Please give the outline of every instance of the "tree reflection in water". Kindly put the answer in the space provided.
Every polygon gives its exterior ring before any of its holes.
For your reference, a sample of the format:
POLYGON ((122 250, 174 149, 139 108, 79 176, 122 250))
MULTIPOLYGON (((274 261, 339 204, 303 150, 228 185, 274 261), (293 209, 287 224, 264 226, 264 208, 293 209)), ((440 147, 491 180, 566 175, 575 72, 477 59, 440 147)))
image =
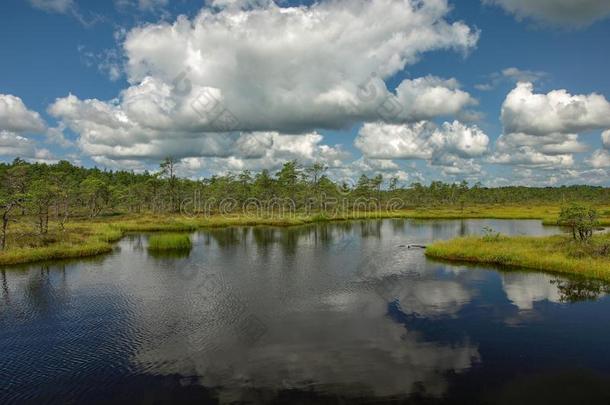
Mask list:
POLYGON ((556 286, 560 296, 560 301, 566 303, 571 303, 585 301, 594 301, 605 295, 610 293, 610 283, 600 280, 579 278, 577 279, 554 279, 549 282, 556 286))

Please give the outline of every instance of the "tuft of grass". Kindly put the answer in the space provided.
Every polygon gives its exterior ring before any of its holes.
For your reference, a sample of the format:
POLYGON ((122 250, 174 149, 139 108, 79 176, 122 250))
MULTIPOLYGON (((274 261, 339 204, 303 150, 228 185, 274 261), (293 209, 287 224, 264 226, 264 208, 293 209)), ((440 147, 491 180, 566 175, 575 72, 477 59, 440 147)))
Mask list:
POLYGON ((148 249, 152 251, 181 251, 190 250, 192 246, 191 240, 188 234, 167 233, 169 234, 165 234, 151 235, 148 240, 149 244, 148 249))
POLYGON ((581 243, 562 235, 547 237, 501 237, 497 239, 486 239, 482 237, 466 237, 433 243, 426 250, 426 256, 438 259, 476 263, 482 263, 531 269, 559 273, 572 274, 610 281, 610 234, 594 235, 593 240, 589 243, 581 243))

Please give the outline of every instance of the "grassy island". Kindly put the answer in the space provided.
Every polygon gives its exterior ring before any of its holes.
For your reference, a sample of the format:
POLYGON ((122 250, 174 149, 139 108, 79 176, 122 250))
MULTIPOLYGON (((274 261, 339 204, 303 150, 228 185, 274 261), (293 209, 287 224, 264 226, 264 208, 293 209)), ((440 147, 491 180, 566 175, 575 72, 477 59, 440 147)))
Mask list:
POLYGON ((487 236, 479 237, 466 237, 434 243, 426 249, 426 255, 431 258, 455 261, 518 267, 557 273, 567 273, 610 281, 610 234, 599 234, 594 236, 586 243, 574 240, 568 236, 561 235, 546 237, 510 237, 498 235, 491 237, 487 236))
POLYGON ((154 251, 169 251, 178 250, 187 251, 191 249, 192 245, 190 238, 188 234, 181 234, 171 233, 169 234, 164 234, 152 235, 149 239, 149 244, 148 249, 154 251))

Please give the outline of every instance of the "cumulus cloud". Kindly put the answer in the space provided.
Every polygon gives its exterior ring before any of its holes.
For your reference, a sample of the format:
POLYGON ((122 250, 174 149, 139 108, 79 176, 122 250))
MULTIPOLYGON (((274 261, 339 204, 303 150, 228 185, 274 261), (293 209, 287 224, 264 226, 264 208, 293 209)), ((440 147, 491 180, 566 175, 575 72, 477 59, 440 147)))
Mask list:
MULTIPOLYGON (((150 111, 137 104, 126 106, 127 112, 120 105, 93 100, 82 101, 72 95, 57 101, 50 106, 49 113, 59 118, 80 135, 78 142, 80 149, 100 163, 125 161, 130 166, 135 161, 157 161, 168 155, 177 158, 223 158, 222 162, 226 163, 229 170, 256 169, 275 166, 286 160, 296 159, 305 163, 321 160, 330 165, 337 165, 347 154, 339 148, 321 144, 323 137, 317 133, 294 135, 284 135, 277 132, 266 132, 194 133, 174 122, 168 124, 163 120, 171 118, 153 114, 147 115, 150 111), (140 114, 140 120, 149 120, 149 125, 146 129, 128 118, 130 113, 134 115, 140 114)), ((154 104, 149 104, 150 108, 159 108, 154 104)), ((196 160, 190 159, 191 167, 196 160)), ((200 166, 205 166, 200 159, 200 166)))
POLYGON ((441 116, 457 115, 466 107, 470 105, 476 105, 477 103, 467 92, 460 90, 458 81, 454 79, 445 80, 432 75, 412 80, 405 80, 396 88, 396 98, 402 108, 402 110, 393 117, 393 121, 402 121, 411 122, 430 119, 441 116))
MULTIPOLYGON (((460 22, 448 23, 444 18, 449 9, 445 1, 427 0, 418 5, 408 0, 394 0, 354 1, 340 0, 313 4, 308 7, 281 8, 273 5, 254 8, 224 8, 217 13, 205 8, 191 21, 181 16, 175 23, 150 25, 132 30, 127 36, 124 45, 128 60, 127 69, 130 82, 141 83, 152 77, 162 85, 176 83, 190 90, 171 95, 171 100, 177 108, 188 106, 199 93, 212 93, 238 118, 240 130, 277 130, 285 132, 297 132, 320 128, 342 128, 362 119, 379 118, 392 101, 386 98, 402 96, 388 91, 383 80, 402 70, 408 64, 417 61, 423 52, 439 49, 468 50, 475 46, 479 34, 460 22), (376 23, 381 17, 385 22, 381 25, 376 23)), ((456 83, 406 82, 402 88, 408 100, 410 86, 434 87, 435 92, 444 86, 457 100, 450 99, 450 114, 456 110, 455 104, 469 104, 473 101, 456 87, 456 83)), ((400 112, 406 119, 415 115, 436 113, 420 109, 400 112)), ((199 123, 199 129, 207 129, 204 123, 199 123)))
POLYGON ((35 144, 31 140, 8 131, 0 131, 0 156, 16 157, 19 156, 33 156, 35 153, 35 144))
POLYGON ((498 138, 494 154, 489 159, 490 163, 508 164, 547 169, 568 169, 575 166, 574 154, 587 151, 588 147, 579 140, 580 133, 607 128, 610 124, 610 103, 600 94, 580 95, 572 95, 565 90, 553 90, 546 94, 535 94, 532 83, 520 82, 507 96, 502 107, 501 118, 505 133, 498 138))
POLYGON ((608 150, 604 150, 600 149, 593 152, 593 154, 587 159, 587 163, 591 166, 595 168, 610 168, 610 153, 608 150))
MULTIPOLYGON (((253 132, 220 137, 221 145, 216 151, 211 152, 206 156, 205 149, 201 147, 188 157, 182 158, 179 165, 182 172, 185 176, 195 177, 204 173, 222 174, 239 172, 244 170, 257 171, 264 169, 277 170, 287 161, 296 160, 301 164, 308 165, 316 162, 321 163, 330 168, 344 167, 346 160, 352 156, 339 145, 331 146, 322 144, 323 136, 317 133, 313 133, 297 135, 288 135, 275 132, 253 132)), ((143 169, 142 163, 139 159, 120 157, 108 158, 104 155, 98 155, 93 159, 101 164, 105 163, 115 167, 123 167, 127 166, 136 169, 143 169)))
POLYGON ((428 121, 422 121, 414 124, 402 124, 366 123, 359 132, 355 142, 356 147, 361 150, 364 156, 369 159, 424 159, 434 166, 443 166, 443 173, 449 175, 457 175, 481 171, 481 167, 473 161, 473 158, 484 156, 488 152, 489 137, 476 126, 467 126, 457 121, 451 123, 446 122, 440 127, 428 121))
POLYGON ((448 176, 458 176, 464 178, 484 174, 482 166, 474 159, 468 159, 460 158, 455 155, 445 153, 434 157, 429 163, 430 166, 439 166, 443 175, 448 176))
POLYGON ((434 130, 434 125, 428 122, 421 122, 411 125, 394 125, 379 123, 366 123, 359 132, 358 136, 355 141, 356 147, 361 150, 364 155, 370 158, 379 159, 429 159, 432 157, 433 149, 429 142, 429 139, 434 130))
POLYGON ((572 27, 587 26, 598 20, 604 19, 610 15, 610 3, 606 0, 526 0, 481 0, 486 4, 498 5, 508 12, 515 15, 519 19, 529 18, 541 22, 554 25, 560 25, 572 27))
POLYGON ((49 162, 55 161, 55 160, 51 152, 47 149, 37 147, 35 142, 23 136, 10 132, 0 130, 0 156, 11 158, 19 157, 34 161, 49 162))
POLYGON ((546 135, 550 133, 577 133, 602 128, 610 127, 610 103, 601 95, 595 93, 588 95, 571 95, 565 90, 554 90, 546 94, 534 94, 533 89, 533 83, 520 82, 507 96, 502 107, 501 117, 506 133, 521 132, 536 135, 546 135))
POLYGON ((12 95, 0 94, 0 156, 9 157, 20 157, 38 160, 49 160, 52 158, 49 150, 37 148, 35 143, 24 135, 28 133, 41 133, 46 131, 46 125, 38 113, 28 109, 20 98, 12 95))
POLYGON ((572 154, 587 151, 589 147, 579 141, 577 134, 551 134, 544 136, 538 136, 521 133, 508 133, 510 134, 501 135, 496 142, 495 149, 495 154, 489 159, 493 163, 515 164, 542 168, 546 167, 553 168, 558 166, 569 167, 575 163, 572 154))
POLYGON ((539 168, 554 169, 558 167, 572 167, 574 164, 574 159, 571 154, 549 155, 539 151, 532 147, 524 146, 515 150, 511 150, 507 152, 496 152, 489 160, 490 163, 515 165, 539 168))
POLYGON ((3 130, 19 133, 28 132, 37 132, 44 131, 45 125, 42 119, 38 113, 28 109, 20 98, 12 95, 0 94, 0 129, 3 130))
POLYGON ((130 86, 122 91, 115 100, 80 99, 72 95, 55 100, 48 112, 79 135, 78 144, 84 152, 99 160, 126 160, 155 159, 170 154, 180 158, 216 157, 243 159, 234 149, 236 142, 248 133, 311 134, 320 128, 333 129, 345 128, 362 121, 413 122, 457 114, 477 102, 452 79, 443 79, 431 76, 402 81, 394 92, 387 89, 385 80, 416 61, 427 51, 449 49, 466 52, 476 45, 479 33, 462 22, 448 22, 445 18, 450 9, 446 0, 428 0, 417 2, 406 0, 338 0, 297 7, 279 7, 272 1, 215 1, 192 19, 182 16, 172 23, 161 22, 135 28, 126 34, 123 45, 126 60, 125 69, 130 86))
POLYGON ((46 132, 46 142, 48 143, 57 145, 63 148, 68 148, 74 146, 73 142, 66 138, 64 132, 66 130, 65 125, 61 124, 56 127, 48 128, 46 132))

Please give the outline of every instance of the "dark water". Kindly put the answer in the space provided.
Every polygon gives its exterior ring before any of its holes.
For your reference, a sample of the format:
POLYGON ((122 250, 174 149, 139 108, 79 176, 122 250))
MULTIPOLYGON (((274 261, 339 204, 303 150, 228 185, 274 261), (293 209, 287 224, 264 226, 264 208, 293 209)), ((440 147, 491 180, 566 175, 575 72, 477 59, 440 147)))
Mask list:
POLYGON ((180 400, 201 403, 509 403, 610 403, 610 300, 604 296, 604 284, 543 274, 439 263, 425 259, 422 249, 409 249, 404 245, 480 232, 485 225, 507 234, 550 234, 558 229, 542 227, 537 221, 432 221, 388 220, 329 224, 287 229, 261 228, 234 228, 193 233, 194 250, 188 255, 149 256, 146 235, 129 236, 119 243, 114 254, 95 259, 0 270, 0 403, 95 403, 99 402, 168 403, 180 400))

